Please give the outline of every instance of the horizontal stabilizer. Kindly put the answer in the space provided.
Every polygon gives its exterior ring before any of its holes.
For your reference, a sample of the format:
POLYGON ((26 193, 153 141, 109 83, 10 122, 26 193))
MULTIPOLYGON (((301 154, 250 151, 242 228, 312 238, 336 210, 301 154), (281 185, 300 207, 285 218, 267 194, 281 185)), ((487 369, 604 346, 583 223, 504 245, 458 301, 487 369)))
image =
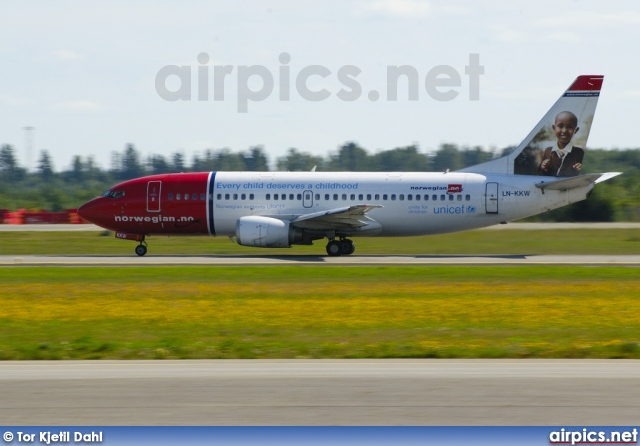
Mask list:
POLYGON ((608 173, 600 173, 588 174, 557 180, 544 181, 535 184, 535 186, 543 190, 559 190, 563 191, 581 187, 585 187, 594 184, 607 180, 621 174, 621 172, 612 172, 608 173))

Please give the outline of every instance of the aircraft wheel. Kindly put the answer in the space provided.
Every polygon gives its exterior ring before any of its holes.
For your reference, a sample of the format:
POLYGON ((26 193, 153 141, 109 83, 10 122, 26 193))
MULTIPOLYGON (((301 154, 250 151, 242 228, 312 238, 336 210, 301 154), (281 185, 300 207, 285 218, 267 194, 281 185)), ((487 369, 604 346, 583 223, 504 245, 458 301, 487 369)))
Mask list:
POLYGON ((147 252, 147 247, 143 245, 137 245, 135 249, 135 253, 139 256, 144 256, 147 252))
POLYGON ((348 239, 345 239, 340 241, 340 247, 342 256, 343 255, 352 255, 355 250, 355 245, 353 241, 348 239))
POLYGON ((342 253, 342 247, 340 242, 333 240, 328 243, 326 247, 326 250, 329 256, 340 256, 342 253))

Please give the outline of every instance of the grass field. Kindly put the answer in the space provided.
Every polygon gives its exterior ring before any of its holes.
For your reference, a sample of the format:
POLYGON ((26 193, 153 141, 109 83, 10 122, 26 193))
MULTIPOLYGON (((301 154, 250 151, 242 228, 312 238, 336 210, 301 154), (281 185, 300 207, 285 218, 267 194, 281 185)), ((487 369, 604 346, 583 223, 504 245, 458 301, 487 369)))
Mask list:
MULTIPOLYGON (((640 358, 640 282, 637 268, 620 267, 512 266, 373 267, 299 266, 262 267, 129 267, 124 268, 0 267, 0 359, 199 358, 364 358, 429 357, 578 358, 640 358)), ((95 245, 109 240, 95 237, 95 245)))
MULTIPOLYGON (((383 254, 520 254, 524 255, 545 254, 640 254, 640 232, 636 229, 613 229, 609 230, 591 229, 526 230, 480 230, 433 236, 390 238, 355 238, 356 255, 383 254)), ((113 233, 84 232, 0 232, 0 255, 54 254, 59 255, 132 255, 136 242, 115 239, 113 233)), ((325 255, 325 241, 318 241, 312 246, 297 246, 287 249, 271 249, 251 248, 239 246, 225 237, 148 237, 149 255, 291 255, 299 254, 314 255, 325 255)))

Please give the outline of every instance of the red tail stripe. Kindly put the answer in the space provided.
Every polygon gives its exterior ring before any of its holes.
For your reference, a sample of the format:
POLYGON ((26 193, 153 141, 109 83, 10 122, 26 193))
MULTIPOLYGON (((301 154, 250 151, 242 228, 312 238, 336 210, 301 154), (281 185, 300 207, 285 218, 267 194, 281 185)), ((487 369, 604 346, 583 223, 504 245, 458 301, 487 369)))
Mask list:
POLYGON ((602 85, 603 79, 603 75, 584 75, 578 77, 568 90, 569 91, 600 91, 602 85))

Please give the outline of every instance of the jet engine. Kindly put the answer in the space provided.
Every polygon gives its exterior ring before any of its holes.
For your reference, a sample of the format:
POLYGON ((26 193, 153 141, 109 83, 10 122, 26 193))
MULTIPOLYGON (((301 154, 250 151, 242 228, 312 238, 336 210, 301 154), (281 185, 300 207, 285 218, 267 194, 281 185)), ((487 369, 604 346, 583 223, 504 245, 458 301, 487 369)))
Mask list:
POLYGON ((302 230, 297 228, 291 227, 290 222, 281 220, 275 218, 259 216, 246 216, 239 219, 236 224, 236 238, 239 245, 245 246, 274 248, 283 247, 289 247, 293 244, 300 243, 303 238, 302 230))

